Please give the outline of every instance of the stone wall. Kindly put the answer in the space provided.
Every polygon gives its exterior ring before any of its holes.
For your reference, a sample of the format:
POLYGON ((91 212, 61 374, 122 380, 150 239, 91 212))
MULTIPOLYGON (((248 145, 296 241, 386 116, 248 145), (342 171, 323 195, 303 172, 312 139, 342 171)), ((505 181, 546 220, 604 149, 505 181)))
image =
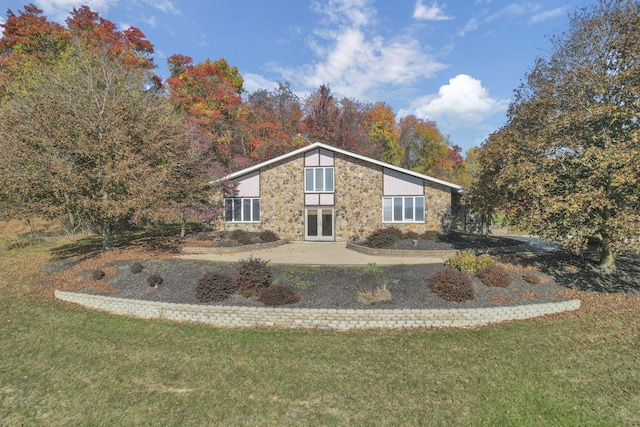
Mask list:
POLYGON ((473 327, 517 319, 527 319, 562 312, 576 310, 580 307, 580 300, 569 300, 551 303, 486 308, 430 309, 383 310, 309 309, 225 306, 195 305, 145 301, 62 291, 55 290, 55 295, 58 299, 115 314, 142 318, 201 323, 222 327, 244 328, 265 327, 345 330, 354 329, 375 329, 473 327))

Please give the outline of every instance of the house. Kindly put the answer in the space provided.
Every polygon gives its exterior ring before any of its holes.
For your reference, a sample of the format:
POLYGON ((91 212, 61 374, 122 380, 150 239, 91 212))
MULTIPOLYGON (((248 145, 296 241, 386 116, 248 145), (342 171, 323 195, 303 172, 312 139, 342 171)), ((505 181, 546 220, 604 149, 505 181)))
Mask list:
POLYGON ((430 230, 443 230, 451 225, 451 215, 456 209, 461 186, 421 174, 320 143, 314 143, 292 152, 231 174, 221 179, 237 183, 237 193, 232 197, 225 196, 224 228, 228 230, 241 229, 248 231, 272 230, 282 239, 294 241, 348 241, 361 239, 380 227, 394 226, 404 231, 412 230, 419 233, 430 230))

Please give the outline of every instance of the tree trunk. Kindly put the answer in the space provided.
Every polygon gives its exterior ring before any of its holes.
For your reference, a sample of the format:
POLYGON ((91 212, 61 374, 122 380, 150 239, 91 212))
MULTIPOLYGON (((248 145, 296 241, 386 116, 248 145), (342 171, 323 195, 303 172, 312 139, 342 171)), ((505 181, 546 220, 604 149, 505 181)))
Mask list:
POLYGON ((611 248, 608 236, 607 238, 604 235, 600 243, 600 248, 601 252, 600 259, 598 266, 602 269, 611 269, 615 268, 615 252, 611 248))
POLYGON ((103 241, 101 251, 104 252, 109 251, 114 249, 114 244, 113 237, 110 225, 108 222, 105 222, 103 226, 103 241))
POLYGON ((187 217, 186 216, 186 212, 183 210, 181 214, 181 232, 180 237, 183 238, 186 236, 186 221, 187 217))

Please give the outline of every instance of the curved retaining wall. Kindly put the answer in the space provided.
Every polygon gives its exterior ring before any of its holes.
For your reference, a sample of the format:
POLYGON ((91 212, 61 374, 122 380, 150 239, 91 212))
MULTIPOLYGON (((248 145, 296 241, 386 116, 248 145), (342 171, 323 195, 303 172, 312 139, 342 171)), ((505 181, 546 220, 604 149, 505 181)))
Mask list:
POLYGON ((533 318, 555 313, 577 310, 580 306, 580 300, 569 300, 551 303, 484 308, 464 309, 411 309, 397 310, 389 309, 373 310, 272 308, 264 307, 216 306, 169 303, 128 299, 55 290, 55 295, 58 299, 115 314, 131 316, 147 319, 161 319, 185 322, 194 322, 218 326, 239 328, 268 327, 345 330, 352 329, 440 328, 449 327, 471 327, 517 319, 533 318))

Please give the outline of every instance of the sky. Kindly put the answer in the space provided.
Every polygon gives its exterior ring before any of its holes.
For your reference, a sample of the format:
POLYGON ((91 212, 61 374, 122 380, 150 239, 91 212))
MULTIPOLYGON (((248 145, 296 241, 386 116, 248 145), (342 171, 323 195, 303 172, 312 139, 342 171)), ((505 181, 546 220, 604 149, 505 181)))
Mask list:
POLYGON ((365 103, 384 102, 392 107, 398 119, 411 114, 436 122, 440 131, 464 151, 479 145, 506 122, 506 112, 513 92, 523 80, 537 57, 548 56, 551 46, 549 37, 567 30, 568 16, 579 8, 593 4, 597 0, 448 0, 151 0, 5 0, 0 23, 5 22, 7 8, 17 14, 28 2, 37 5, 50 20, 63 23, 72 9, 85 5, 116 24, 120 30, 133 26, 139 28, 154 45, 157 73, 166 79, 168 72, 165 59, 177 53, 192 57, 195 63, 222 58, 239 69, 247 92, 277 87, 277 82, 289 82, 296 93, 303 98, 325 84, 338 99, 346 97, 365 103))

